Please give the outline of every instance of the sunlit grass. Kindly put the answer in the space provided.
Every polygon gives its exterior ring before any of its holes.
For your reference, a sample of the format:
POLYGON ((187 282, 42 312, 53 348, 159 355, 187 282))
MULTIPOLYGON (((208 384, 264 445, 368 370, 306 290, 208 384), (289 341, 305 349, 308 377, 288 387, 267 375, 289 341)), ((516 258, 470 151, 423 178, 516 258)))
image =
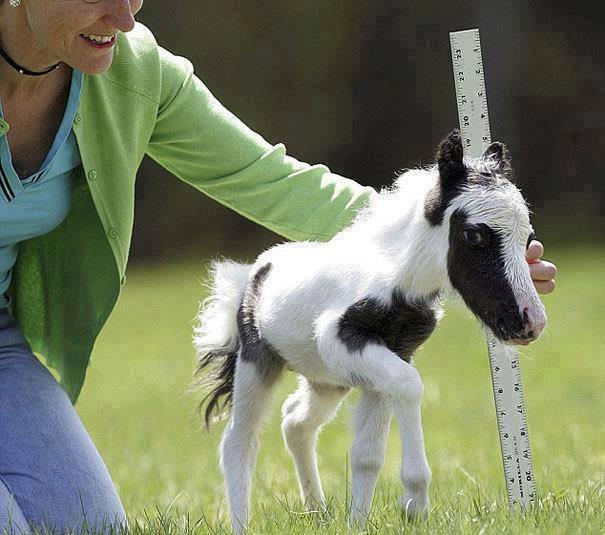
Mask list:
MULTIPOLYGON (((605 286, 601 278, 605 249, 548 251, 560 268, 556 293, 545 298, 550 323, 538 344, 522 350, 521 362, 530 433, 540 504, 525 517, 508 514, 485 341, 475 320, 457 305, 450 305, 440 326, 418 355, 416 362, 424 382, 423 419, 428 458, 432 469, 431 512, 427 523, 415 526, 405 524, 397 507, 399 450, 395 429, 391 431, 386 465, 382 472, 367 533, 422 532, 445 533, 604 533, 605 403, 605 353, 602 346, 605 332, 605 286)), ((229 533, 222 480, 217 465, 217 449, 224 423, 205 432, 196 411, 197 397, 186 393, 194 365, 191 335, 193 320, 202 292, 203 264, 201 260, 130 269, 121 299, 95 347, 94 358, 77 409, 108 466, 129 516, 131 532, 152 533, 229 533)), ((345 501, 348 494, 349 410, 357 395, 350 395, 335 421, 323 430, 319 444, 320 466, 324 488, 332 506, 329 515, 305 514, 299 499, 294 471, 279 434, 278 408, 294 387, 295 377, 289 373, 275 395, 275 412, 263 435, 254 484, 251 531, 255 533, 346 533, 345 501)))

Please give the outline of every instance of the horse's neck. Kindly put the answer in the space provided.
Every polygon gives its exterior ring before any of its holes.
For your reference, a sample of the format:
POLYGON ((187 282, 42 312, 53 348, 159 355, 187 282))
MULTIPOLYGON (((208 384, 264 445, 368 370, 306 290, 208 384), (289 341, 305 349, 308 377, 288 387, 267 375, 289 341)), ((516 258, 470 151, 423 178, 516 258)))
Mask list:
POLYGON ((424 298, 441 291, 447 284, 447 259, 448 241, 447 230, 444 225, 431 226, 424 215, 425 191, 416 188, 405 192, 384 194, 376 199, 367 215, 353 226, 343 236, 350 246, 359 251, 365 249, 375 254, 392 268, 392 285, 403 292, 406 296, 424 298))

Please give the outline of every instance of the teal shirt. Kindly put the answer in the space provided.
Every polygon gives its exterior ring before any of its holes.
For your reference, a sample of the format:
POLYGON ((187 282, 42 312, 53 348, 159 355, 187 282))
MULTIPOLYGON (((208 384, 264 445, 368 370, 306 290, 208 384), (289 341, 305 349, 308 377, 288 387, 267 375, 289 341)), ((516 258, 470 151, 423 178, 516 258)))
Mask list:
MULTIPOLYGON (((47 233, 60 224, 67 215, 71 201, 72 188, 71 171, 79 165, 81 160, 72 126, 79 102, 83 77, 83 72, 74 69, 72 73, 70 89, 65 112, 52 145, 39 170, 26 178, 20 179, 13 166, 7 135, 0 136, 0 310, 10 304, 10 297, 5 293, 10 285, 12 269, 17 257, 19 242, 47 233)), ((0 118, 5 117, 0 100, 0 118)))
MULTIPOLYGON (((95 342, 115 305, 123 288, 133 227, 136 174, 145 153, 191 187, 191 195, 205 194, 271 230, 293 240, 328 240, 351 221, 375 191, 334 173, 323 164, 310 165, 289 156, 283 143, 271 144, 227 110, 195 74, 191 62, 160 47, 149 29, 138 23, 132 31, 117 37, 112 65, 105 73, 84 76, 79 105, 72 125, 82 161, 72 172, 73 184, 71 206, 65 219, 50 232, 20 242, 8 292, 12 299, 12 312, 31 348, 58 372, 62 386, 74 402, 79 394, 95 342)), ((194 224, 203 227, 214 223, 202 213, 194 224)), ((6 125, 0 124, 0 136, 6 132, 6 125)))

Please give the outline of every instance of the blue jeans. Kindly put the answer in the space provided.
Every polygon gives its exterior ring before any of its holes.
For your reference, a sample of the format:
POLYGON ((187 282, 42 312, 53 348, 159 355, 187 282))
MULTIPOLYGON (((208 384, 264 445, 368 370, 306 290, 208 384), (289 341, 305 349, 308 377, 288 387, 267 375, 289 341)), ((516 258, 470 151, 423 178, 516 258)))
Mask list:
POLYGON ((116 490, 104 463, 82 424, 70 401, 58 383, 34 355, 11 314, 5 308, 0 310, 0 534, 5 529, 10 533, 31 533, 30 527, 44 526, 62 532, 70 530, 81 531, 85 527, 91 531, 126 524, 125 513, 116 490))

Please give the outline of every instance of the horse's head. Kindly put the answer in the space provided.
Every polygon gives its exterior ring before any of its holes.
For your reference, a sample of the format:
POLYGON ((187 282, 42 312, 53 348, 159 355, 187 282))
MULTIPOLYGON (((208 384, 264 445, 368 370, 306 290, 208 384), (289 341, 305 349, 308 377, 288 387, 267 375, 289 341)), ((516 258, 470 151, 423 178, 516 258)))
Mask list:
POLYGON ((526 256, 526 250, 533 236, 528 207, 519 190, 510 180, 512 173, 508 152, 503 144, 495 142, 490 145, 481 158, 463 158, 463 147, 459 132, 455 129, 441 143, 437 152, 438 184, 426 199, 425 216, 432 225, 443 225, 449 236, 449 247, 447 255, 447 273, 452 286, 461 296, 470 310, 502 340, 525 345, 538 338, 546 323, 546 313, 532 282, 526 256))

